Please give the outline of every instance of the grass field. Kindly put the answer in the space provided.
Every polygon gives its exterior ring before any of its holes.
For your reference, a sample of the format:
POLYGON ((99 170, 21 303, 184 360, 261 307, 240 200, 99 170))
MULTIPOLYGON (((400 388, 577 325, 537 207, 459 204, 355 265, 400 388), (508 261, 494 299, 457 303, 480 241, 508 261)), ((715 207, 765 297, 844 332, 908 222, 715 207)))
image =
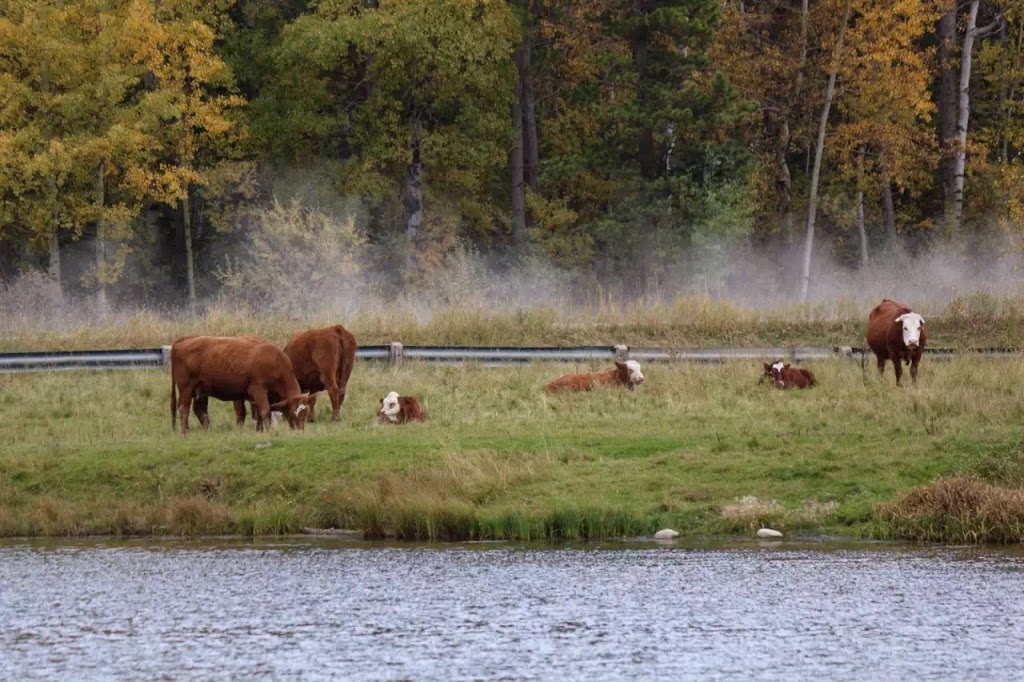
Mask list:
POLYGON ((300 434, 281 429, 268 435, 235 428, 230 404, 211 401, 212 429, 183 435, 171 430, 168 371, 63 372, 0 376, 0 535, 288 533, 308 527, 358 527, 372 536, 423 539, 564 539, 646 534, 668 525, 687 535, 747 534, 763 524, 793 532, 952 540, 1024 539, 1024 506, 1017 497, 1002 506, 995 534, 991 514, 976 522, 961 508, 957 523, 947 523, 929 507, 912 507, 933 482, 963 481, 1018 490, 1024 481, 1021 435, 1024 361, 967 359, 944 362, 924 360, 919 385, 896 389, 890 372, 883 381, 848 360, 810 364, 822 385, 807 391, 780 391, 757 385, 760 363, 645 365, 646 385, 636 391, 602 390, 590 394, 549 397, 543 383, 563 372, 602 368, 598 365, 539 364, 517 367, 356 364, 341 425, 322 420, 329 414, 326 398, 319 406, 321 420, 300 434), (377 400, 391 389, 421 397, 430 416, 427 424, 395 427, 375 423, 377 400))

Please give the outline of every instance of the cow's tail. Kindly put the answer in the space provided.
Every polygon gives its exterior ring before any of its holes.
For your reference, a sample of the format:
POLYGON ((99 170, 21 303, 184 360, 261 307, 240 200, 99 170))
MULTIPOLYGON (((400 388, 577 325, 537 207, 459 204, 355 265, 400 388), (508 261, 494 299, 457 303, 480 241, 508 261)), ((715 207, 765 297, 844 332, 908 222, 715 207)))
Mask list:
POLYGON ((177 410, 177 398, 176 385, 174 379, 173 373, 172 373, 170 405, 171 413, 172 432, 177 427, 177 420, 176 416, 177 410))

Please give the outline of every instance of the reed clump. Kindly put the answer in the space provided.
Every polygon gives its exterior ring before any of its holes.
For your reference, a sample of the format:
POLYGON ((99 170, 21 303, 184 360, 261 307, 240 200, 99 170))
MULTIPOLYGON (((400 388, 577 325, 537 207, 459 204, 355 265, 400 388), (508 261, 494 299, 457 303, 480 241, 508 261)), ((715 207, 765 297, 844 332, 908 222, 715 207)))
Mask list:
POLYGON ((911 491, 895 502, 881 505, 878 516, 882 524, 882 534, 889 537, 928 542, 1012 543, 1024 541, 1024 489, 1002 487, 970 477, 954 476, 942 478, 911 491))

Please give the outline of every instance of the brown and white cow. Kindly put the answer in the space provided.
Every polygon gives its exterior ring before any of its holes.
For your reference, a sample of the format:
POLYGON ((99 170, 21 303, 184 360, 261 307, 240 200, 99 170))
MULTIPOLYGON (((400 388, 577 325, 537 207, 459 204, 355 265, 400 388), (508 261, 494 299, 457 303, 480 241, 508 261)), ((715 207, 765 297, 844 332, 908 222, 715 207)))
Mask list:
POLYGON ((901 363, 909 364, 912 381, 916 383, 918 368, 926 342, 925 321, 923 317, 904 304, 889 299, 885 299, 869 313, 867 332, 867 344, 876 357, 879 374, 884 375, 885 360, 892 360, 897 386, 901 384, 902 368, 901 363))
POLYGON ((546 391, 550 393, 565 392, 590 391, 598 386, 608 386, 623 385, 632 390, 636 385, 643 384, 645 380, 639 363, 633 359, 625 362, 616 362, 614 368, 602 372, 565 375, 554 380, 546 385, 546 391))
POLYGON ((781 361, 773 363, 763 363, 764 371, 758 383, 762 383, 768 378, 778 389, 795 388, 809 388, 818 384, 812 372, 802 368, 794 368, 790 365, 781 361))
POLYGON ((172 344, 170 353, 172 382, 171 397, 172 428, 181 419, 182 434, 188 432, 188 414, 191 406, 204 428, 210 426, 207 410, 209 397, 227 401, 251 401, 255 407, 258 430, 270 425, 271 410, 281 411, 293 429, 302 429, 308 414, 309 396, 301 392, 289 359, 280 349, 263 339, 251 336, 233 337, 196 336, 180 338, 172 344))
POLYGON ((422 422, 426 421, 426 415, 416 398, 412 396, 401 396, 396 392, 392 391, 380 400, 380 409, 378 415, 379 421, 383 423, 404 424, 411 422, 422 422))

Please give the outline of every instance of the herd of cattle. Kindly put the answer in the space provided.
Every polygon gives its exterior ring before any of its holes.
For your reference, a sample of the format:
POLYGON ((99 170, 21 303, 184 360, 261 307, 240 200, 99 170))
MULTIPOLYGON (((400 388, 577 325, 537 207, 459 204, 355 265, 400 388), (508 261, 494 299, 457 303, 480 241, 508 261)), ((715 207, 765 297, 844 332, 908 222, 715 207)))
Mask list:
MULTIPOLYGON (((313 420, 317 393, 326 390, 331 402, 333 422, 339 420, 355 358, 357 346, 354 336, 341 325, 295 333, 283 350, 257 336, 220 337, 194 336, 180 338, 170 347, 172 429, 180 419, 182 433, 187 433, 190 410, 205 428, 209 426, 208 398, 233 402, 238 425, 244 424, 248 401, 258 431, 271 427, 279 412, 293 429, 303 429, 306 419, 313 420)), ((879 374, 883 373, 886 360, 892 360, 897 384, 901 381, 903 363, 909 364, 912 379, 916 382, 919 364, 926 341, 924 318, 907 306, 885 298, 868 317, 867 344, 876 357, 879 374)), ((638 361, 615 362, 615 367, 603 372, 564 375, 546 385, 548 393, 587 391, 599 386, 624 386, 631 389, 645 381, 638 361)), ((392 391, 380 400, 379 421, 395 424, 425 421, 426 415, 416 398, 392 391)), ((818 384, 812 372, 781 362, 765 363, 761 381, 770 380, 778 388, 808 388, 818 384)))

